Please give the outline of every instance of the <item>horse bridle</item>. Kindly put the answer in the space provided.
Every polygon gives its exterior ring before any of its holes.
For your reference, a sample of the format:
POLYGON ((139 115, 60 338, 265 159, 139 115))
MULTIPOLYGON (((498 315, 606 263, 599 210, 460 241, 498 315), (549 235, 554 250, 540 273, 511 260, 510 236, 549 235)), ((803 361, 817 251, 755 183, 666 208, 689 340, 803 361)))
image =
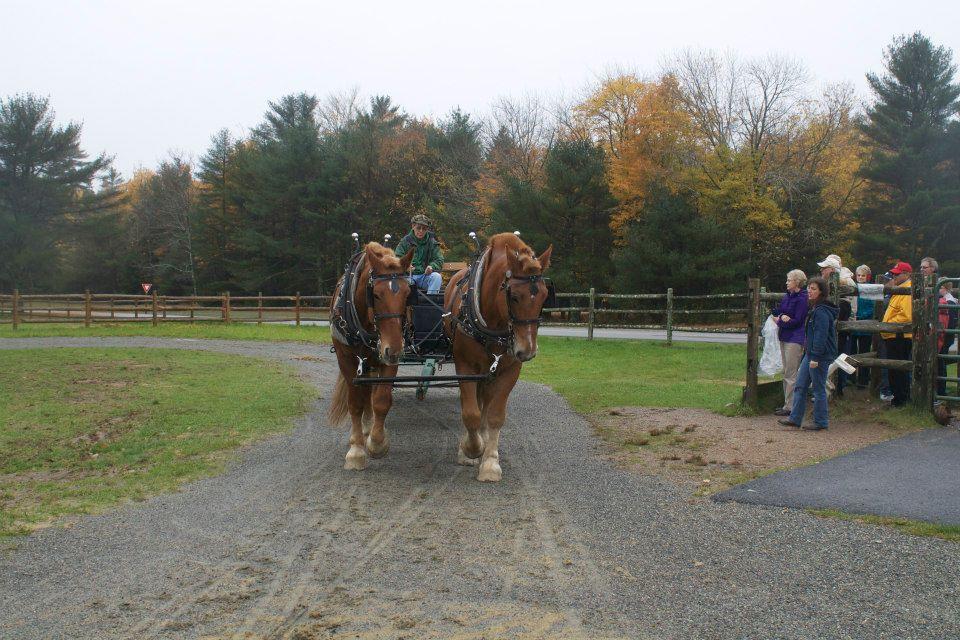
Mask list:
POLYGON ((376 275, 371 269, 366 288, 367 307, 373 311, 374 330, 380 333, 377 324, 380 320, 394 318, 401 318, 403 328, 406 324, 407 315, 405 312, 380 314, 376 312, 375 298, 373 289, 376 282, 387 281, 391 282, 390 289, 393 294, 399 294, 399 286, 396 281, 402 280, 406 281, 406 276, 400 273, 376 275))
POLYGON ((505 290, 508 315, 509 319, 508 326, 508 330, 511 334, 511 339, 513 333, 512 329, 515 324, 523 325, 540 324, 541 320, 539 312, 536 318, 528 319, 517 318, 514 314, 511 302, 511 281, 516 281, 525 282, 530 284, 530 292, 532 296, 536 296, 539 292, 539 287, 538 283, 544 283, 544 278, 542 274, 527 276, 515 276, 508 270, 505 275, 504 281, 501 286, 501 290, 505 290))

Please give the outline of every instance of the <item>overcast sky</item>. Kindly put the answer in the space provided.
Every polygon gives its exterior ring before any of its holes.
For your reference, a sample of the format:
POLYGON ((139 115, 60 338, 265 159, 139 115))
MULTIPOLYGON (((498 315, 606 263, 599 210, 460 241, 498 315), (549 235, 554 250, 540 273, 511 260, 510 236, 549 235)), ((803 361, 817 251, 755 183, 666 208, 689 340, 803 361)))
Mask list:
POLYGON ((664 57, 683 48, 733 50, 745 57, 774 53, 792 56, 804 63, 818 83, 849 81, 865 96, 864 72, 881 70, 883 49, 895 35, 921 30, 936 43, 960 51, 960 1, 906 0, 788 2, 667 0, 659 2, 589 0, 537 2, 375 2, 370 0, 235 2, 54 1, 0 2, 0 97, 27 91, 49 96, 59 121, 83 121, 83 147, 91 154, 103 151, 115 156, 117 168, 128 178, 137 167, 152 167, 172 149, 195 159, 204 153, 212 133, 225 126, 239 136, 260 122, 268 101, 296 91, 324 95, 357 86, 363 94, 388 94, 410 114, 440 117, 456 106, 481 115, 495 97, 506 95, 574 93, 605 70, 618 65, 654 75, 664 57))

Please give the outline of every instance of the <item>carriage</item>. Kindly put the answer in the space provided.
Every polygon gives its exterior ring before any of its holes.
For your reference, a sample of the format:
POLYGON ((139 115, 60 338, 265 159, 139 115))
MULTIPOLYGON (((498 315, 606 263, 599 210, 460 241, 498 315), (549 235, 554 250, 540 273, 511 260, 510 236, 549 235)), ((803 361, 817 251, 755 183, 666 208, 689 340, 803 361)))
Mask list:
MULTIPOLYGON (((444 288, 436 293, 429 293, 411 283, 411 291, 407 301, 407 313, 408 321, 405 331, 405 343, 399 366, 410 373, 390 377, 370 376, 367 369, 353 379, 353 385, 370 385, 390 383, 395 387, 416 388, 416 398, 423 401, 429 388, 456 387, 463 381, 483 381, 493 373, 470 375, 444 374, 443 369, 445 364, 452 362, 452 344, 444 329, 444 317, 450 314, 444 308, 444 288)), ((547 308, 555 306, 555 291, 551 281, 545 280, 548 291, 547 308)), ((475 233, 469 233, 477 247, 473 262, 478 260, 482 249, 475 233)), ((389 234, 384 239, 385 247, 391 238, 389 234)), ((354 239, 359 248, 359 241, 354 233, 354 239)))

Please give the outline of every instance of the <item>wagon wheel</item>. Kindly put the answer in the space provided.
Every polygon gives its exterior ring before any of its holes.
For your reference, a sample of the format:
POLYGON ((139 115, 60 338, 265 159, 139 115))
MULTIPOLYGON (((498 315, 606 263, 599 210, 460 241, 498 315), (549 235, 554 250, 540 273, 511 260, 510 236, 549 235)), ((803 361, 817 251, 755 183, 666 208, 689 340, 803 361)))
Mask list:
MULTIPOLYGON (((421 374, 421 375, 426 377, 434 375, 436 368, 436 359, 426 359, 421 374)), ((418 383, 416 394, 416 398, 419 400, 424 400, 429 386, 429 381, 422 381, 418 383)))

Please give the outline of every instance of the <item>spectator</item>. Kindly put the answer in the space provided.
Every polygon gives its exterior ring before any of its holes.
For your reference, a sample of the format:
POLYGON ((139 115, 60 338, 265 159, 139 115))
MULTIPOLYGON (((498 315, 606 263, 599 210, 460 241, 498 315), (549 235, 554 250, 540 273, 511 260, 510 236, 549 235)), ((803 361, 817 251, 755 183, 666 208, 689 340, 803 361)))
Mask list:
MULTIPOLYGON (((818 264, 822 278, 830 284, 831 276, 835 271, 838 275, 838 280, 840 287, 850 289, 855 288, 855 283, 853 279, 853 274, 848 268, 844 267, 838 255, 831 254, 818 264)), ((845 296, 839 299, 839 312, 838 321, 843 322, 849 320, 856 309, 856 297, 845 296)), ((842 397, 847 375, 844 371, 838 370, 837 377, 836 394, 842 397)), ((838 337, 839 345, 846 347, 850 337, 848 332, 841 332, 838 337)), ((832 383, 829 384, 833 388, 832 383)))
MULTIPOLYGON (((958 324, 958 309, 938 309, 938 320, 941 329, 956 329, 958 324)), ((958 300, 952 293, 953 282, 944 282, 939 289, 939 305, 958 305, 958 300)), ((938 337, 938 353, 942 355, 948 354, 954 342, 954 333, 939 332, 938 337)), ((942 377, 947 377, 947 364, 944 359, 938 358, 937 376, 942 377)), ((937 395, 946 395, 946 381, 937 379, 937 395)))
MULTIPOLYGON (((850 334, 847 346, 843 351, 851 355, 866 353, 870 351, 872 344, 872 334, 868 332, 855 331, 850 334)), ((875 300, 858 296, 856 303, 856 320, 873 320, 875 305, 875 300)), ((868 265, 860 265, 855 272, 857 282, 865 284, 872 282, 872 271, 868 265)), ((856 376, 856 386, 861 389, 866 387, 869 380, 869 367, 859 367, 856 376)))
MULTIPOLYGON (((900 333, 880 333, 886 345, 887 358, 897 360, 911 360, 912 350, 912 333, 904 332, 900 333)), ((908 294, 896 294, 891 297, 883 318, 884 323, 912 323, 912 296, 908 294)), ((900 407, 907 403, 910 397, 910 379, 907 371, 889 369, 889 375, 890 385, 893 397, 892 402, 893 407, 900 407)), ((912 286, 910 279, 912 272, 911 264, 900 261, 889 271, 894 277, 890 284, 893 287, 908 287, 912 286)))
POLYGON ((411 249, 415 250, 411 265, 412 271, 411 281, 419 288, 431 293, 439 292, 442 285, 441 271, 444 259, 439 243, 431 229, 431 222, 427 216, 420 214, 413 217, 411 221, 411 231, 398 243, 395 252, 399 257, 407 254, 411 249))
POLYGON ((778 416, 788 416, 792 410, 794 389, 798 370, 803 353, 804 339, 804 325, 807 313, 806 273, 796 269, 788 273, 786 278, 786 294, 772 314, 778 326, 778 335, 783 365, 783 384, 785 403, 773 413, 778 416))
MULTIPOLYGON (((932 276, 934 280, 934 286, 936 283, 936 277, 939 271, 938 261, 931 257, 925 257, 921 260, 920 267, 920 271, 925 281, 928 276, 932 276)), ((926 286, 926 281, 923 282, 926 286)))
MULTIPOLYGON (((889 370, 886 368, 881 368, 881 383, 879 389, 880 399, 884 402, 891 402, 893 398, 889 380, 889 370)), ((884 305, 889 305, 890 295, 888 292, 888 287, 895 276, 889 271, 887 271, 879 277, 883 281, 884 287, 884 305)), ((887 359, 888 357, 886 345, 886 341, 881 338, 878 345, 878 356, 882 359, 887 359)))
POLYGON ((784 426, 801 427, 806 408, 807 390, 812 384, 814 401, 813 412, 814 426, 803 427, 804 430, 826 430, 829 424, 826 389, 826 373, 829 365, 837 356, 837 347, 835 325, 839 310, 829 298, 829 284, 822 278, 812 278, 808 283, 807 288, 809 305, 808 316, 805 326, 805 338, 806 350, 799 367, 794 393, 793 405, 790 417, 777 421, 784 426))

